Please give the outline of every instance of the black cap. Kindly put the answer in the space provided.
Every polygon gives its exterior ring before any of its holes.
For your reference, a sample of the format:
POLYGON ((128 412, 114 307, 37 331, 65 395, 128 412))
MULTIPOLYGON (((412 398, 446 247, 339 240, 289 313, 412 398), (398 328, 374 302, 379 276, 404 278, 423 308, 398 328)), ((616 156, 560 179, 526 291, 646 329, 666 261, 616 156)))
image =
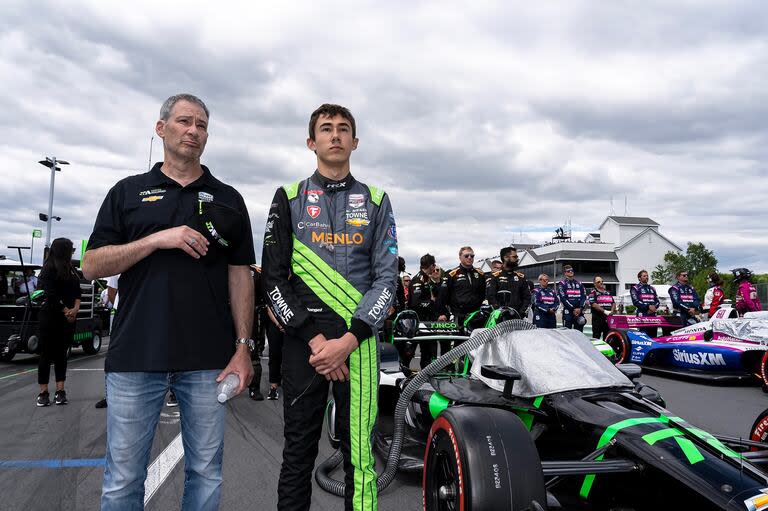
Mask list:
POLYGON ((509 247, 505 247, 500 250, 500 257, 503 259, 508 253, 517 251, 515 247, 513 246, 507 246, 509 247))
POLYGON ((211 244, 215 244, 223 248, 228 248, 239 243, 242 236, 243 220, 242 214, 238 211, 228 206, 211 202, 198 201, 196 211, 190 226, 197 230, 206 237, 211 244))

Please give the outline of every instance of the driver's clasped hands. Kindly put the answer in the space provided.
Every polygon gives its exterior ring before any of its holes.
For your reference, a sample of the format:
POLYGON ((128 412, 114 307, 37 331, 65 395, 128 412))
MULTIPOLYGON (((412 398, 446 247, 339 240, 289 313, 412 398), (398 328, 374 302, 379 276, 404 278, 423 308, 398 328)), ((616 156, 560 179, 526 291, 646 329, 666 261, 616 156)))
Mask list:
POLYGON ((327 339, 321 334, 314 337, 309 343, 312 354, 309 359, 309 363, 313 366, 317 373, 325 376, 326 380, 330 380, 343 382, 349 380, 349 372, 346 361, 350 353, 354 350, 357 345, 357 341, 351 333, 348 333, 337 339, 327 339))

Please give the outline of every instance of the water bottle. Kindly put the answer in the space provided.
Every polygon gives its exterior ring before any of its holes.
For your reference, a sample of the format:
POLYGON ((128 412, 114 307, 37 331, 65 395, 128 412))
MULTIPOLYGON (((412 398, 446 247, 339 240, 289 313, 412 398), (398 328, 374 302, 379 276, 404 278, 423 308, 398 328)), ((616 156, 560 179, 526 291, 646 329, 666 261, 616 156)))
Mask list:
POLYGON ((235 395, 240 383, 239 376, 233 373, 229 373, 218 385, 217 390, 217 399, 219 403, 224 403, 235 395))

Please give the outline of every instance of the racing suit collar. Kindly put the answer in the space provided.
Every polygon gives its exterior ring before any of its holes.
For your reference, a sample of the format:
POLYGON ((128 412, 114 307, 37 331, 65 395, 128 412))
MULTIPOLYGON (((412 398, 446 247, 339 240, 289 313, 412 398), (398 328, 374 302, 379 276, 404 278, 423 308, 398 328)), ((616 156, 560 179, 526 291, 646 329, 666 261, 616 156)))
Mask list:
POLYGON ((339 181, 333 181, 320 174, 317 169, 312 176, 312 180, 319 184, 322 189, 326 192, 335 192, 348 190, 352 187, 356 180, 350 173, 343 179, 339 181))

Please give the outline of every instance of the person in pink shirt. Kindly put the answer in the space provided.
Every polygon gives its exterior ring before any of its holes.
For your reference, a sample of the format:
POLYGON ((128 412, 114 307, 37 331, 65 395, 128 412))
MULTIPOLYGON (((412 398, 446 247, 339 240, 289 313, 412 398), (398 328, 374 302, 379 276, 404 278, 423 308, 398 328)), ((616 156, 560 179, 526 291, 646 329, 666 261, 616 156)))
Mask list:
POLYGON ((746 268, 737 268, 732 271, 735 283, 737 287, 735 305, 738 312, 742 315, 747 312, 758 311, 762 310, 762 306, 758 296, 756 286, 751 282, 752 272, 746 268))

